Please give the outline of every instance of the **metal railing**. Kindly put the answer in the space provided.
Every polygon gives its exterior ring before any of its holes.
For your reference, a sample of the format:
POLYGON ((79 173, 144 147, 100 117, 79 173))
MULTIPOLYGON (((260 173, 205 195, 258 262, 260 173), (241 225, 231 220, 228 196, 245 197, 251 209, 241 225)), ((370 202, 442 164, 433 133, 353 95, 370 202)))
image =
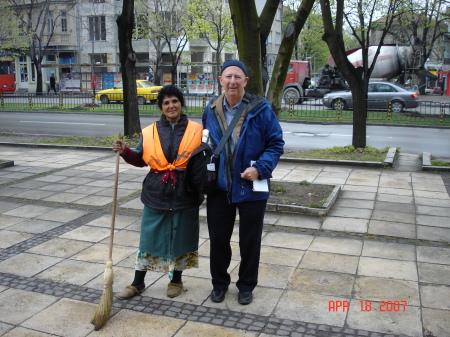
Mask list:
MULTIPOLYGON (((0 110, 35 111, 79 111, 101 113, 123 113, 123 104, 120 100, 116 101, 110 100, 109 104, 104 104, 97 100, 95 96, 90 93, 45 93, 41 94, 31 93, 18 93, 9 94, 0 94, 0 110)), ((366 113, 367 123, 402 123, 430 125, 450 125, 450 101, 421 101, 417 108, 404 109, 401 113, 393 112, 390 104, 383 102, 384 109, 369 109, 366 113)), ((323 104, 321 99, 303 99, 301 104, 292 100, 288 102, 283 101, 279 119, 286 120, 319 121, 328 122, 351 122, 353 118, 353 110, 347 109, 343 103, 337 104, 336 109, 327 108, 323 104)), ((186 114, 194 116, 200 116, 211 98, 211 95, 205 95, 185 94, 186 114)), ((160 110, 156 103, 155 94, 145 97, 145 104, 138 105, 140 114, 149 114, 160 115, 160 110)), ((380 102, 369 101, 367 106, 373 106, 380 102)))

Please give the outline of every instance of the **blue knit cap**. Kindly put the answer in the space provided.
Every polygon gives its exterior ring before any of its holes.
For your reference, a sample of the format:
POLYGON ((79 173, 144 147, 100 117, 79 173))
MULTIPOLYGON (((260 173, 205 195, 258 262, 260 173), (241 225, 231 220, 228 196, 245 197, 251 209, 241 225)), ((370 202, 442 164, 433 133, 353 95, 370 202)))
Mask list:
POLYGON ((245 66, 241 61, 234 59, 229 59, 225 61, 221 68, 220 76, 227 67, 231 66, 235 66, 240 68, 244 72, 245 76, 249 77, 248 76, 247 70, 245 66))

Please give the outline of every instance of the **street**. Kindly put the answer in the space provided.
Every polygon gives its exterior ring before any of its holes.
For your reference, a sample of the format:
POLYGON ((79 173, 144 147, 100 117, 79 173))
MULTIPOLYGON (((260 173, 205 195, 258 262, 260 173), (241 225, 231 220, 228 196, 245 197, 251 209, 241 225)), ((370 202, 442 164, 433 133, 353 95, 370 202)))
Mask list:
MULTIPOLYGON (((118 115, 83 114, 28 112, 2 112, 0 114, 0 131, 13 133, 61 136, 96 136, 100 137, 114 135, 119 132, 123 133, 123 117, 118 115)), ((367 144, 376 148, 391 147, 400 147, 402 152, 419 154, 425 152, 430 152, 433 156, 450 157, 450 128, 403 126, 379 126, 367 125, 367 144)), ((286 144, 286 148, 294 150, 320 148, 327 148, 335 146, 344 146, 352 144, 352 125, 330 125, 287 122, 281 122, 286 144)), ((141 121, 142 127, 150 124, 158 118, 142 116, 141 121)), ((199 117, 192 119, 201 122, 199 117)))

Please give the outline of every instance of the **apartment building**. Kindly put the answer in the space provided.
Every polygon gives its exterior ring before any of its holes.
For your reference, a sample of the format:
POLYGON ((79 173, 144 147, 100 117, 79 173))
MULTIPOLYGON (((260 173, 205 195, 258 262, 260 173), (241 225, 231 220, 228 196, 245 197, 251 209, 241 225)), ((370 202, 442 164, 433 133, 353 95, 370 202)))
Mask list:
MULTIPOLYGON (((73 92, 90 92, 112 87, 121 81, 118 38, 117 17, 122 13, 123 0, 50 0, 49 8, 43 8, 47 1, 41 1, 42 6, 35 6, 32 10, 36 18, 39 12, 45 16, 44 32, 41 39, 42 65, 42 71, 45 91, 51 75, 55 73, 60 91, 73 92)), ((182 55, 182 59, 177 68, 177 84, 187 90, 190 88, 192 92, 205 90, 210 91, 214 90, 217 70, 214 64, 215 56, 214 51, 205 40, 188 41, 182 55)), ((133 46, 138 60, 136 69, 138 79, 153 78, 158 51, 150 39, 139 35, 139 27, 142 17, 149 18, 148 14, 144 13, 142 7, 135 6, 136 20, 135 39, 133 39, 133 46)), ((35 92, 37 79, 30 52, 10 61, 15 69, 17 89, 22 91, 35 92)), ((271 65, 281 42, 281 4, 271 34, 266 44, 271 65)), ((170 68, 171 64, 169 48, 167 44, 161 51, 162 61, 163 84, 171 83, 170 68)), ((221 60, 237 57, 237 49, 233 45, 221 54, 221 60)), ((24 0, 23 11, 30 10, 30 1, 24 0)), ((265 0, 256 0, 258 9, 262 9, 265 0)), ((149 8, 156 1, 148 0, 149 8)))

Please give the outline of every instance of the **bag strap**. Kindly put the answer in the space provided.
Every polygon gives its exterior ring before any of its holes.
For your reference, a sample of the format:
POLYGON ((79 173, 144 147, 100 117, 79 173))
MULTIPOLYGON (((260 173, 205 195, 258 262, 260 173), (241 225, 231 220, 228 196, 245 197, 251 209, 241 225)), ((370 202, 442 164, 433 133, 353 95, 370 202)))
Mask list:
POLYGON ((230 124, 225 132, 222 137, 214 152, 213 153, 213 157, 214 157, 218 158, 220 153, 221 152, 223 147, 233 131, 242 113, 246 107, 249 103, 249 100, 244 96, 240 105, 230 124))

